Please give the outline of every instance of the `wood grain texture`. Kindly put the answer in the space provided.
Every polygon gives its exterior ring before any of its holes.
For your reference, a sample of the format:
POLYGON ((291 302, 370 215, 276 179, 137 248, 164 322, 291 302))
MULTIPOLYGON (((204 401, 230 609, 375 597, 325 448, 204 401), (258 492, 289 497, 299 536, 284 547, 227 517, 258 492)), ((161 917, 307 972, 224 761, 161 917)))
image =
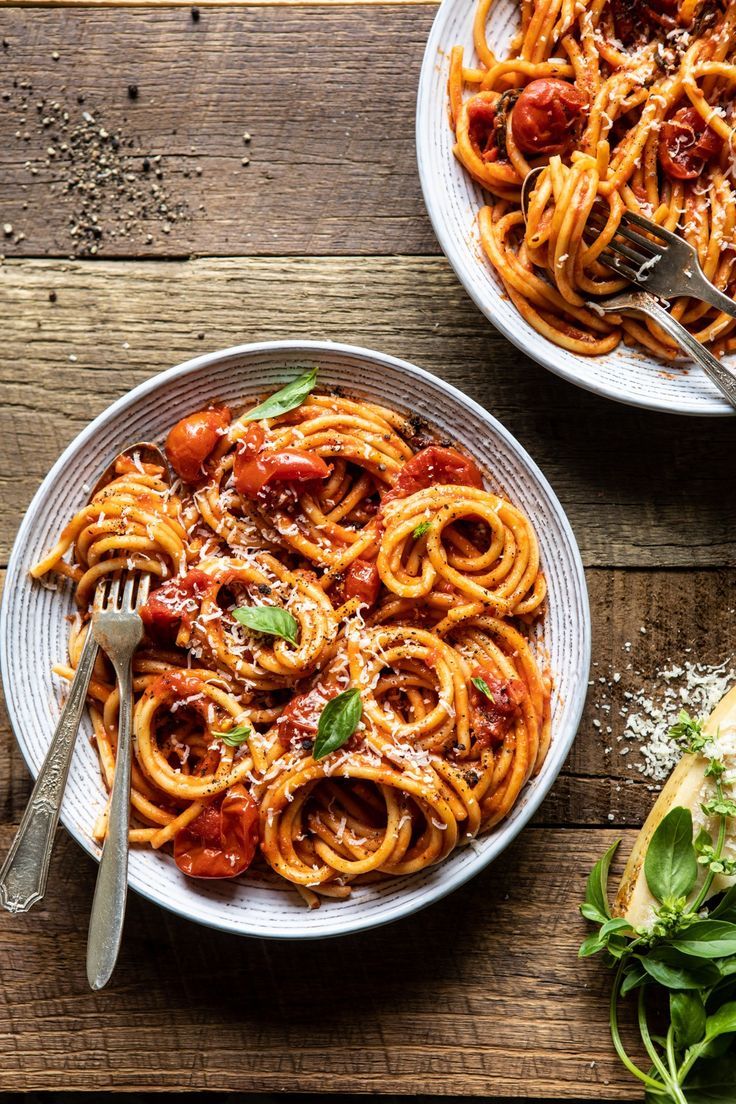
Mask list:
POLYGON ((73 247, 68 224, 76 218, 77 198, 51 187, 63 177, 62 134, 40 124, 35 104, 61 102, 75 124, 86 110, 140 156, 133 169, 140 176, 141 155, 163 155, 164 182, 173 203, 186 202, 187 212, 164 234, 161 220, 144 220, 140 230, 123 239, 108 236, 113 223, 110 205, 100 211, 100 255, 278 254, 439 253, 421 198, 414 153, 414 104, 420 64, 436 4, 416 6, 322 7, 275 10, 216 8, 193 24, 188 10, 151 7, 133 11, 112 7, 99 10, 0 10, 0 35, 9 45, 0 51, 0 93, 10 97, 0 103, 0 222, 12 225, 13 234, 0 243, 7 255, 68 255, 73 247), (127 94, 131 82, 139 89, 135 102, 127 94), (244 147, 243 133, 251 133, 253 142, 244 147), (56 149, 56 160, 46 155, 50 145, 56 149))
MULTIPOLYGON (((610 1055, 605 1007, 608 976, 596 962, 576 963, 575 951, 584 929, 576 913, 585 873, 621 824, 639 825, 654 798, 615 739, 624 725, 617 712, 627 692, 650 687, 663 660, 681 658, 687 648, 708 663, 733 654, 736 634, 731 602, 736 571, 625 572, 595 569, 587 571, 594 626, 594 680, 577 740, 563 772, 532 826, 492 868, 445 902, 388 929, 306 948, 243 940, 204 931, 132 897, 120 966, 112 989, 96 996, 87 991, 82 964, 95 867, 64 832, 60 832, 47 901, 26 917, 0 917, 0 1090, 68 1088, 275 1091, 322 1092, 328 1077, 331 1090, 503 1096, 525 1095, 532 1099, 634 1100, 635 1092, 610 1055), (597 680, 620 670, 621 680, 605 691, 612 708, 614 735, 604 737, 594 726, 601 694, 597 680)), ((27 772, 6 723, 0 731, 0 855, 7 849, 30 790, 27 772)), ((625 829, 626 851, 635 833, 625 829)))
POLYGON ((637 411, 580 391, 527 360, 480 316, 443 258, 351 258, 203 259, 186 263, 14 261, 0 265, 0 316, 10 320, 0 352, 0 379, 4 400, 0 416, 0 447, 8 461, 0 467, 0 555, 7 557, 9 542, 37 485, 62 449, 93 417, 132 386, 159 371, 200 353, 251 341, 294 337, 326 339, 366 345, 412 361, 457 385, 498 417, 531 453, 557 492, 576 532, 585 563, 591 566, 723 566, 736 561, 736 498, 733 493, 734 426, 730 421, 683 419, 637 411))
MULTIPOLYGON (((98 995, 88 990, 84 974, 84 951, 94 875, 94 865, 64 833, 59 837, 47 900, 28 916, 0 915, 0 1089, 157 1089, 321 1092, 390 1091, 515 1096, 522 1090, 532 1098, 631 1099, 636 1090, 618 1068, 607 1039, 606 972, 597 962, 577 963, 575 950, 586 929, 573 908, 583 889, 585 871, 613 837, 613 832, 532 829, 488 871, 448 899, 410 920, 368 934, 306 946, 246 940, 200 929, 134 896, 130 898, 123 948, 113 987, 98 995)), ((10 826, 0 829, 0 848, 8 847, 10 826)))

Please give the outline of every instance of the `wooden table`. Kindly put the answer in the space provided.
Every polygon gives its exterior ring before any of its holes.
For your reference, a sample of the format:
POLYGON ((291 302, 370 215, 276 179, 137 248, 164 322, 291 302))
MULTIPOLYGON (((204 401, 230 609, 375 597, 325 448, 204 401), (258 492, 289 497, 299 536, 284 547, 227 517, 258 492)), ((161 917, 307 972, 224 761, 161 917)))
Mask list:
MULTIPOLYGON (((708 663, 734 653, 734 423, 646 415, 574 389, 525 359, 482 319, 440 255, 422 203, 414 162, 414 100, 423 47, 436 9, 433 3, 263 3, 178 9, 152 1, 133 5, 0 5, 0 219, 3 406, 0 416, 1 552, 5 562, 23 510, 55 457, 90 419, 131 386, 195 353, 268 337, 328 338, 371 346, 413 361, 457 384, 503 421, 542 466, 569 515, 586 565, 593 614, 595 678, 623 671, 609 695, 614 708, 685 647, 708 663), (119 144, 111 160, 161 190, 150 200, 99 206, 101 237, 95 237, 60 147, 85 112, 119 144), (633 642, 631 671, 621 662, 626 641, 633 642)), ((592 722, 599 716, 591 699, 569 761, 534 823, 496 864, 446 901, 387 929, 317 945, 281 945, 214 934, 132 897, 116 984, 100 995, 87 991, 83 955, 95 867, 62 831, 45 902, 26 917, 0 916, 0 1090, 133 1089, 415 1093, 589 1101, 641 1099, 612 1056, 607 1031, 608 976, 597 962, 575 960, 584 927, 576 911, 589 865, 615 836, 629 843, 653 799, 645 781, 592 722)), ((6 721, 0 758, 0 852, 9 845, 29 793, 29 780, 6 721)))

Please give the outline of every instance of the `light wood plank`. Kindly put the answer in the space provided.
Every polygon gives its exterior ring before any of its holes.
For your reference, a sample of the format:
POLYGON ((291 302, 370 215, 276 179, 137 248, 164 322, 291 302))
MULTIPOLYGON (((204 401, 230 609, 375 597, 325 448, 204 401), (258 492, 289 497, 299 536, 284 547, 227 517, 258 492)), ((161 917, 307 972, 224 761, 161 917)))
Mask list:
POLYGON ((35 488, 61 450, 90 419, 121 394, 154 373, 199 353, 249 341, 295 337, 330 339, 365 345, 408 359, 446 378, 483 404, 515 434, 545 472, 568 512, 587 566, 717 566, 735 563, 736 503, 732 486, 734 429, 729 421, 684 420, 635 411, 580 391, 528 361, 488 325, 460 287, 444 258, 202 259, 187 263, 12 261, 0 266, 0 317, 13 320, 0 349, 0 380, 5 398, 0 416, 0 518, 3 555, 35 488))
POLYGON ((26 10, 8 7, 0 12, 0 36, 9 44, 0 50, 0 100, 0 175, 2 222, 13 226, 13 234, 0 240, 0 252, 33 256, 68 255, 74 246, 69 223, 79 221, 78 189, 66 194, 57 182, 67 180, 61 144, 70 134, 41 122, 53 114, 36 103, 58 104, 68 112, 70 129, 88 112, 111 134, 119 134, 134 177, 141 177, 142 156, 161 155, 164 180, 144 179, 148 215, 141 217, 142 199, 120 204, 121 222, 111 200, 101 203, 99 255, 185 256, 191 254, 439 253, 421 198, 414 153, 414 109, 420 63, 437 5, 247 8, 220 7, 206 11, 195 24, 188 10, 151 5, 134 11, 109 6, 96 10, 26 10), (167 189, 169 211, 184 203, 186 211, 164 232, 164 217, 153 218, 149 188, 156 184, 167 189), (111 238, 111 230, 120 231, 130 209, 138 226, 128 235, 111 238), (139 89, 135 102, 127 94, 131 82, 139 89))

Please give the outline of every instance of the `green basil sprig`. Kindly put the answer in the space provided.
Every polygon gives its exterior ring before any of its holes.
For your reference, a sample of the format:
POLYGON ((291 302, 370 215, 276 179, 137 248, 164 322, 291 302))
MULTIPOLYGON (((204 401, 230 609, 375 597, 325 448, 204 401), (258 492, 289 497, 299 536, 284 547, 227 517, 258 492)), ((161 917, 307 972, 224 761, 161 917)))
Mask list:
POLYGON ((325 705, 320 716, 313 751, 313 758, 318 761, 342 747, 354 733, 362 717, 362 703, 359 691, 354 687, 339 694, 325 705))
POLYGON ((412 533, 413 538, 417 540, 427 533, 431 526, 431 521, 427 520, 424 520, 415 527, 412 533))
POLYGON ((610 1027, 613 1044, 624 1066, 645 1084, 645 1104, 734 1104, 736 1079, 736 885, 709 900, 714 877, 736 874, 736 863, 723 853, 729 824, 736 812, 732 798, 724 793, 725 762, 717 757, 701 723, 682 711, 669 734, 690 754, 708 757, 704 773, 714 781, 715 798, 703 804, 704 813, 720 822, 716 842, 704 828, 693 837, 692 815, 688 808, 675 807, 662 819, 653 835, 644 860, 644 876, 657 904, 651 924, 634 931, 624 917, 612 917, 607 890, 610 864, 619 843, 614 843, 590 873, 581 914, 597 928, 579 948, 581 958, 602 952, 615 973, 610 1009, 610 1027), (618 1028, 618 1001, 633 993, 637 995, 637 1020, 645 1059, 642 1067, 627 1051, 618 1028), (656 995, 658 1009, 666 995, 669 1019, 653 1033, 648 1022, 648 1005, 656 995), (702 883, 698 884, 698 866, 705 867, 702 883))
POLYGON ((281 389, 243 416, 242 421, 248 422, 258 420, 274 418, 300 406, 316 385, 317 368, 308 371, 281 389))
POLYGON ((244 724, 235 727, 225 732, 214 730, 212 734, 222 740, 222 742, 231 747, 238 747, 248 740, 252 733, 252 730, 250 726, 244 724))
POLYGON ((297 645, 298 622, 289 611, 279 607, 264 606, 260 607, 240 607, 233 610, 233 616, 238 622, 254 631, 283 638, 293 644, 297 645))

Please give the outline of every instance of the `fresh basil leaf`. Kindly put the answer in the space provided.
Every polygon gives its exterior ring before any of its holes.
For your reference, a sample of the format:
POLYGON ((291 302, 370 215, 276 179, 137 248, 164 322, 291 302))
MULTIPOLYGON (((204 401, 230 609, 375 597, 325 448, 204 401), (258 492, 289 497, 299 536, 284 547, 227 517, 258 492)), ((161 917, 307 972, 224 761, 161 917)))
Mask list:
POLYGON ((601 940, 598 933, 594 933, 587 937, 580 946, 578 952, 578 957, 580 958, 592 956, 602 950, 606 949, 606 944, 605 940, 601 940))
POLYGON ((622 998, 630 992, 644 984, 649 976, 640 962, 632 959, 629 967, 625 972, 620 991, 622 998))
POLYGON ((586 904, 592 905, 607 918, 611 917, 607 891, 608 878, 610 866, 620 842, 618 839, 609 848, 593 868, 587 880, 585 898, 586 904))
POLYGON ((693 959, 669 945, 662 945, 639 957, 643 967, 652 978, 668 989, 677 990, 697 990, 714 984, 720 979, 720 972, 716 964, 700 959, 693 959))
POLYGON ((673 947, 691 956, 707 959, 736 955, 736 924, 720 920, 701 920, 693 923, 671 941, 673 947))
POLYGON ((698 991, 677 991, 669 993, 670 1017, 673 1026, 678 1047, 685 1048, 701 1041, 706 1031, 706 1013, 702 998, 698 991))
POLYGON ((732 922, 736 922, 736 884, 729 888, 715 908, 709 912, 709 919, 716 919, 714 918, 726 919, 732 922))
POLYGON ((736 1032, 736 1000, 723 1005, 714 1013, 707 1018, 705 1034, 710 1038, 729 1033, 736 1032))
POLYGON ((412 535, 414 539, 420 539, 431 527, 431 521, 425 520, 418 524, 413 531, 412 535))
POLYGON ((320 716, 313 751, 313 758, 318 761, 343 746, 355 731, 362 715, 362 703, 359 691, 354 687, 343 692, 327 702, 320 716))
POLYGON ((239 607, 233 611, 233 616, 238 622, 254 631, 283 638, 293 644, 297 644, 298 623, 291 613, 281 607, 267 606, 260 607, 239 607))
POLYGON ((711 835, 705 828, 701 828, 698 832, 693 842, 697 854, 703 854, 708 849, 712 849, 713 845, 713 840, 711 835))
POLYGON ((219 738, 226 744, 231 747, 238 747, 248 740, 253 731, 250 726, 243 724, 224 732, 220 731, 213 731, 212 735, 219 738))
POLYGON ((734 1086, 736 1082, 736 1055, 732 1054, 715 1060, 697 1062, 683 1087, 685 1091, 688 1104, 733 1104, 735 1095, 734 1086))
POLYGON ((693 832, 692 815, 689 809, 677 805, 664 817, 655 831, 646 853, 644 871, 649 890, 660 902, 687 897, 697 880, 697 859, 693 842, 693 832))
POLYGON ((241 420, 245 422, 273 418, 299 407, 313 389, 316 383, 317 369, 314 367, 281 389, 243 416, 241 420))
POLYGON ((587 903, 583 903, 580 907, 580 914, 586 919, 592 922, 600 924, 604 924, 607 918, 594 905, 587 903))
POLYGON ((601 938, 605 938, 614 933, 619 933, 626 929, 633 936, 633 932, 631 926, 625 918, 621 917, 615 917, 605 922, 600 930, 599 934, 601 938))
POLYGON ((486 681, 481 677, 471 677, 472 684, 493 703, 495 703, 495 699, 486 681))

